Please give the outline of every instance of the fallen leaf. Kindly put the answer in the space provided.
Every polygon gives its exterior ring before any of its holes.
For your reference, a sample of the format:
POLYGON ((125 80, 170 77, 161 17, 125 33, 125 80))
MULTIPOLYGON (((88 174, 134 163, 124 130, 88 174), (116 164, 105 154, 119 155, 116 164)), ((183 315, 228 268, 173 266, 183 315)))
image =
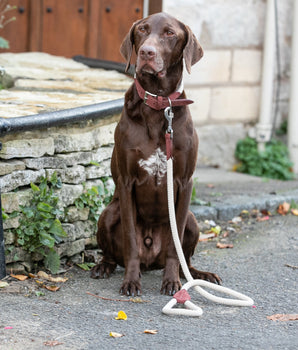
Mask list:
POLYGON ((217 226, 211 228, 211 232, 215 233, 216 235, 220 234, 221 230, 221 228, 218 224, 217 226))
POLYGON ((206 187, 209 188, 215 188, 215 185, 210 183, 211 184, 207 184, 206 187))
POLYGON ((55 346, 63 344, 63 343, 56 340, 52 340, 54 341, 48 341, 44 342, 44 345, 47 346, 55 346))
POLYGON ((48 281, 56 283, 63 283, 67 281, 69 279, 65 277, 53 277, 42 271, 39 271, 37 274, 38 277, 41 278, 46 279, 48 281))
POLYGON ((158 330, 151 330, 148 329, 144 330, 144 333, 149 334, 157 334, 158 332, 158 330))
POLYGON ((269 216, 266 216, 262 217, 258 217, 256 220, 259 222, 261 222, 269 220, 271 218, 269 216))
POLYGON ((59 290, 61 288, 58 286, 53 286, 55 285, 49 286, 44 285, 44 288, 50 291, 55 292, 59 290))
POLYGON ((27 275, 31 278, 37 278, 37 276, 31 273, 30 273, 27 275))
POLYGON ((293 321, 298 320, 298 314, 273 314, 275 315, 267 316, 267 319, 275 321, 293 321))
POLYGON ((289 212, 290 208, 290 204, 286 202, 282 203, 284 204, 280 204, 277 210, 277 212, 281 215, 285 215, 289 212))
POLYGON ((296 216, 298 216, 298 209, 291 209, 291 213, 296 216))
POLYGON ((233 248, 233 244, 222 243, 218 242, 216 246, 216 247, 220 249, 233 248))
POLYGON ((4 288, 8 286, 10 285, 6 282, 2 281, 0 281, 0 288, 4 288))
POLYGON ((242 222, 242 218, 239 216, 238 217, 234 217, 231 221, 233 221, 231 222, 236 224, 242 222))
POLYGON ((271 212, 266 209, 262 209, 260 212, 262 213, 260 214, 267 216, 271 216, 272 215, 271 212))
POLYGON ((125 312, 121 310, 118 312, 118 316, 114 318, 117 320, 127 320, 127 316, 125 312))
POLYGON ((210 239, 217 237, 215 236, 217 235, 213 232, 211 233, 206 233, 208 234, 202 233, 200 233, 199 240, 200 242, 207 241, 210 239))
POLYGON ((116 332, 110 332, 110 334, 109 335, 114 338, 117 338, 125 336, 123 335, 125 334, 121 334, 116 332))
POLYGON ((29 278, 27 277, 29 276, 23 275, 18 275, 10 274, 10 276, 18 280, 23 281, 29 278))

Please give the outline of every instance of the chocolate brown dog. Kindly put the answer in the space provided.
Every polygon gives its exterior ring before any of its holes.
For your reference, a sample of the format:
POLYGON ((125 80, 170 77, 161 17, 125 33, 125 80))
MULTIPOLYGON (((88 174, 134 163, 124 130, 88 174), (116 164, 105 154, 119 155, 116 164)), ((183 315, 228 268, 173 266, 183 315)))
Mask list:
POLYGON ((98 244, 103 253, 103 259, 92 269, 91 278, 107 278, 115 269, 118 264, 125 267, 125 274, 120 293, 134 296, 141 293, 141 284, 140 279, 142 270, 164 269, 161 293, 172 295, 181 288, 179 276, 179 263, 172 238, 168 216, 166 169, 167 165, 165 137, 168 125, 164 115, 164 109, 172 103, 174 116, 173 123, 173 178, 177 226, 186 260, 193 278, 208 280, 215 283, 220 283, 220 279, 216 274, 196 270, 190 263, 190 259, 194 252, 199 236, 199 230, 195 217, 189 210, 192 187, 192 175, 196 166, 198 143, 198 138, 193 125, 187 104, 193 101, 186 100, 182 86, 183 58, 187 71, 202 57, 203 52, 197 40, 189 28, 171 16, 160 12, 134 23, 121 46, 121 52, 127 62, 128 69, 134 46, 137 56, 135 81, 125 95, 125 103, 120 122, 115 129, 115 145, 112 156, 111 169, 116 188, 112 202, 106 208, 99 219, 97 236, 98 244))

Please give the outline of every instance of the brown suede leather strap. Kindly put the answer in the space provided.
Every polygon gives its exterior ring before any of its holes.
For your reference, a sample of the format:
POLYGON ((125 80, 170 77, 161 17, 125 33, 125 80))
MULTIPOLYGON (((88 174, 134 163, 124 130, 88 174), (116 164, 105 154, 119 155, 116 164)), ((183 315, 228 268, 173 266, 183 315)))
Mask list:
POLYGON ((170 106, 169 98, 171 101, 171 106, 180 106, 187 105, 193 103, 193 101, 188 99, 179 99, 179 96, 181 96, 181 93, 177 91, 173 93, 167 97, 160 96, 152 94, 147 91, 144 90, 136 78, 134 80, 139 97, 143 100, 145 104, 152 108, 156 110, 160 110, 165 109, 165 108, 170 106))

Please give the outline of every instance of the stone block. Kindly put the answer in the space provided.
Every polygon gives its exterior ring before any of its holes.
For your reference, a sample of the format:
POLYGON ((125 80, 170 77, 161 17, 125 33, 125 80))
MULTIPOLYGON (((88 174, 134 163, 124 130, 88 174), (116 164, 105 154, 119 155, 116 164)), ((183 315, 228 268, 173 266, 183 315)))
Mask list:
POLYGON ((2 207, 5 213, 11 213, 14 211, 18 211, 20 205, 29 205, 29 203, 32 197, 32 193, 30 189, 26 190, 24 190, 16 192, 2 193, 1 197, 2 201, 2 207))
POLYGON ((7 218, 7 219, 3 221, 3 227, 5 230, 13 228, 15 228, 19 227, 19 217, 16 217, 12 218, 7 218))
POLYGON ((9 245, 14 244, 15 240, 15 234, 8 230, 5 230, 4 233, 4 241, 5 245, 9 245))
POLYGON ((211 91, 211 90, 212 89, 208 88, 188 87, 186 90, 187 98, 188 98, 194 101, 194 103, 190 105, 189 106, 193 121, 195 125, 199 125, 206 122, 208 120, 210 107, 211 91))
POLYGON ((184 82, 186 87, 199 84, 212 84, 228 82, 230 79, 230 72, 231 66, 232 54, 230 50, 206 50, 203 57, 197 64, 193 66, 190 75, 185 72, 184 77, 184 82))
POLYGON ((65 154, 57 154, 57 158, 61 160, 66 166, 72 166, 75 164, 88 165, 93 159, 93 153, 89 151, 84 151, 86 152, 76 152, 65 154))
POLYGON ((80 209, 75 207, 76 206, 71 206, 67 208, 67 213, 65 221, 67 222, 71 222, 72 223, 78 221, 84 221, 88 220, 89 212, 90 211, 89 208, 84 208, 80 209))
POLYGON ((232 75, 232 82, 239 82, 256 83, 260 82, 261 78, 262 64, 262 52, 259 50, 235 50, 233 54, 232 75))
MULTIPOLYGON (((24 163, 25 163, 27 168, 32 169, 38 170, 42 169, 51 168, 57 169, 55 168, 65 168, 66 166, 65 160, 57 157, 43 157, 41 158, 30 158, 24 159, 24 163)), ((71 165, 74 164, 73 162, 71 165)))
POLYGON ((67 153, 85 151, 89 151, 92 149, 111 144, 114 142, 114 130, 116 126, 116 123, 112 123, 110 124, 98 127, 90 131, 83 133, 54 134, 53 137, 54 137, 55 151, 57 153, 67 153))
POLYGON ((110 160, 105 160, 107 161, 102 161, 99 166, 89 166, 85 168, 86 174, 86 178, 89 179, 94 179, 103 177, 107 176, 111 176, 110 165, 110 160))
POLYGON ((9 249, 9 253, 7 254, 5 259, 7 264, 10 263, 12 263, 20 261, 22 262, 27 261, 31 261, 31 257, 29 253, 22 249, 21 247, 8 246, 5 248, 12 248, 10 249, 9 249))
POLYGON ((14 171, 21 170, 25 170, 26 167, 25 166, 24 162, 17 160, 8 160, 6 161, 0 161, 0 176, 2 176, 8 174, 9 174, 14 171))
POLYGON ((8 141, 3 144, 2 150, 0 152, 0 158, 7 159, 16 158, 37 157, 41 157, 44 155, 54 155, 54 141, 50 136, 49 138, 37 139, 24 139, 8 141))
POLYGON ((3 176, 0 180, 0 186, 2 191, 4 192, 8 192, 20 187, 28 185, 32 182, 34 183, 39 181, 41 177, 45 177, 45 171, 43 170, 34 171, 32 170, 23 170, 19 171, 16 171, 8 175, 3 176))
POLYGON ((213 121, 225 121, 223 122, 232 121, 246 121, 244 122, 254 121, 257 119, 259 112, 260 88, 256 86, 246 87, 220 87, 212 89, 210 116, 213 121))
POLYGON ((49 178, 54 174, 52 173, 56 172, 57 176, 60 177, 63 184, 79 184, 85 182, 86 178, 85 172, 85 168, 83 166, 79 165, 74 165, 76 166, 65 168, 67 169, 48 169, 46 170, 46 174, 47 178, 49 178))
POLYGON ((77 185, 63 184, 62 188, 58 190, 55 190, 59 197, 59 207, 62 208, 68 207, 69 205, 73 205, 74 201, 82 194, 84 189, 82 185, 77 185))
POLYGON ((198 133, 200 142, 199 146, 198 157, 198 164, 201 165, 214 166, 229 170, 231 170, 235 162, 234 151, 235 153, 236 144, 238 140, 244 138, 246 134, 246 130, 243 124, 237 123, 239 124, 234 124, 206 125, 196 129, 198 133))
POLYGON ((56 250, 60 257, 66 256, 70 257, 76 254, 78 254, 84 251, 85 247, 85 239, 80 239, 73 242, 69 242, 63 243, 57 246, 56 249, 56 250))

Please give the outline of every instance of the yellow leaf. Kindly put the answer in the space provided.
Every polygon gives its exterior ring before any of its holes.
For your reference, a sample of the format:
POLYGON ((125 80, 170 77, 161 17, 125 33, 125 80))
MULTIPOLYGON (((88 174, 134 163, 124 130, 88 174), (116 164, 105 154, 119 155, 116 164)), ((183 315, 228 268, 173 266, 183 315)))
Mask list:
POLYGON ((298 216, 298 209, 292 209, 291 212, 293 215, 298 216))
POLYGON ((119 311, 118 314, 118 316, 114 318, 117 320, 127 320, 127 316, 125 312, 123 311, 119 311))
POLYGON ((144 330, 144 333, 149 334, 157 334, 158 332, 158 330, 151 330, 148 329, 144 330))
POLYGON ((62 277, 53 277, 46 273, 47 272, 39 271, 37 274, 38 277, 41 278, 46 279, 48 281, 55 283, 63 283, 67 281, 69 279, 65 277, 64 278, 62 277))
POLYGON ((123 335, 125 334, 121 334, 116 332, 110 332, 110 334, 109 335, 114 338, 117 338, 125 336, 123 335))
POLYGON ((217 226, 211 228, 211 231, 217 235, 221 232, 221 228, 218 224, 217 226))
POLYGON ((23 275, 17 275, 11 274, 10 276, 17 279, 21 281, 23 281, 29 278, 27 277, 29 276, 23 275))
POLYGON ((59 290, 60 288, 60 287, 52 285, 53 286, 46 286, 45 284, 44 288, 50 291, 55 292, 59 290))
POLYGON ((0 288, 4 288, 8 286, 10 285, 6 282, 2 281, 0 281, 0 288))

